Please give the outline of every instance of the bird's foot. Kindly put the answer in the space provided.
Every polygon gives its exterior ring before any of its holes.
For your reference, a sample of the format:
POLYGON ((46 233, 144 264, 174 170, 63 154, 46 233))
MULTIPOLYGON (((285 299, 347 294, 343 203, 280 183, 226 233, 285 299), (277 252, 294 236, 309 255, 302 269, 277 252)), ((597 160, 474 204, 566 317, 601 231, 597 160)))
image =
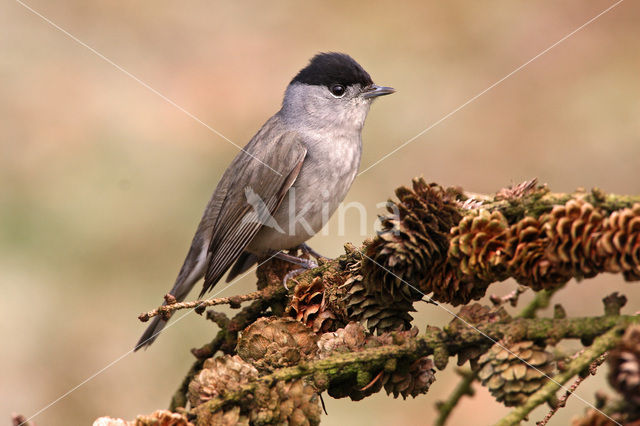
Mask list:
POLYGON ((283 279, 282 283, 283 283, 284 288, 289 292, 289 288, 287 284, 288 281, 301 274, 308 270, 307 268, 298 268, 288 272, 283 279))
POLYGON ((318 265, 314 260, 301 258, 281 252, 278 252, 274 257, 302 267, 288 272, 283 279, 283 284, 285 289, 289 290, 287 284, 288 280, 304 272, 309 269, 312 269, 318 267, 318 265))

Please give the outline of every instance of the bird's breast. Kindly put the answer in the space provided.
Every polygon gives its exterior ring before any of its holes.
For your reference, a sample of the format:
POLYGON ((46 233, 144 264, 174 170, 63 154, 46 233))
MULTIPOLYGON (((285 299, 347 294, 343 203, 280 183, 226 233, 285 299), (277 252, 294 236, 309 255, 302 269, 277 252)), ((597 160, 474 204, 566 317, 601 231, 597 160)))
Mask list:
POLYGON ((307 154, 299 174, 292 187, 273 216, 280 230, 264 226, 248 248, 254 252, 285 249, 299 245, 321 230, 343 200, 355 178, 359 167, 362 147, 359 133, 354 135, 336 135, 329 137, 305 138, 307 154))

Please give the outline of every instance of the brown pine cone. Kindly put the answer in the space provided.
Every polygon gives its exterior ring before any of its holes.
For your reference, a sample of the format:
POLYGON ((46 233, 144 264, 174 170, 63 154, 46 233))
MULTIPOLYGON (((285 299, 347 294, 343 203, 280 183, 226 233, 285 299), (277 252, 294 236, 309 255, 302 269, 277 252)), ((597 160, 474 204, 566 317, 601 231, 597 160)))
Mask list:
POLYGON ((385 390, 389 394, 393 394, 395 399, 400 395, 405 399, 409 396, 415 397, 421 394, 427 393, 430 386, 435 380, 435 372, 433 360, 427 357, 422 357, 407 365, 399 365, 394 372, 388 373, 384 373, 382 380, 385 390))
MULTIPOLYGON (((479 303, 473 303, 462 307, 455 318, 449 324, 446 329, 447 333, 454 335, 461 331, 469 329, 472 326, 477 327, 481 325, 507 321, 511 318, 503 307, 490 307, 482 305, 479 303)), ((471 367, 475 369, 477 360, 487 349, 490 345, 490 341, 486 341, 488 343, 465 347, 458 354, 457 366, 463 365, 466 361, 470 361, 471 367)))
POLYGON ((135 422, 135 426, 194 426, 183 414, 172 412, 168 410, 158 410, 151 414, 144 416, 138 416, 135 422))
POLYGON ((320 277, 316 277, 309 283, 298 284, 295 289, 294 294, 287 310, 288 314, 308 327, 317 333, 324 333, 336 329, 339 324, 334 313, 327 307, 323 281, 320 277))
POLYGON ((471 277, 479 283, 489 283, 506 279, 505 254, 505 249, 507 241, 507 230, 509 226, 507 220, 501 212, 497 211, 491 212, 481 209, 469 213, 451 230, 452 238, 449 251, 450 261, 459 267, 462 274, 471 277))
POLYGON ((561 283, 565 283, 571 276, 570 268, 560 268, 547 257, 547 249, 550 241, 545 231, 543 218, 538 219, 527 216, 510 227, 508 231, 508 239, 506 251, 508 258, 508 272, 521 284, 531 287, 536 290, 553 287, 561 283))
POLYGON ((254 367, 243 360, 238 356, 225 355, 221 357, 207 359, 204 363, 203 368, 191 381, 188 388, 188 400, 193 408, 213 398, 226 395, 224 393, 237 391, 244 385, 258 378, 258 371, 254 367))
POLYGON ((624 396, 626 400, 637 405, 640 409, 640 325, 629 326, 617 348, 609 352, 608 360, 610 368, 608 379, 612 387, 624 396))
POLYGON ((553 359, 553 355, 545 351, 543 347, 531 341, 523 341, 512 344, 495 344, 484 354, 478 360, 478 377, 496 399, 508 406, 516 406, 522 404, 532 394, 540 388, 555 371, 555 363, 553 359))
POLYGON ((547 249, 547 255, 550 261, 556 263, 559 269, 566 269, 568 276, 575 276, 579 278, 591 278, 601 271, 601 263, 596 251, 596 243, 603 229, 604 217, 601 211, 586 201, 578 199, 579 200, 569 200, 564 206, 555 206, 549 214, 545 215, 544 229, 549 242, 547 249))
POLYGON ((346 266, 350 275, 343 285, 345 291, 343 300, 348 318, 352 321, 365 322, 369 330, 381 332, 392 330, 408 329, 413 319, 409 312, 415 311, 411 302, 405 299, 401 299, 388 303, 381 302, 377 296, 369 294, 363 282, 363 276, 360 269, 361 265, 361 261, 355 261, 346 266))
POLYGON ((280 367, 294 365, 303 360, 313 358, 318 350, 317 344, 318 336, 310 329, 300 322, 292 319, 272 317, 259 319, 245 329, 238 340, 237 352, 240 357, 260 370, 269 370, 280 367))
POLYGON ((411 302, 418 300, 431 291, 431 281, 438 281, 442 278, 436 274, 444 272, 438 267, 446 263, 449 246, 449 231, 461 218, 455 193, 446 190, 435 184, 428 184, 421 178, 414 179, 412 189, 402 187, 395 190, 399 201, 390 203, 386 209, 393 215, 381 218, 383 229, 366 250, 366 255, 363 259, 362 269, 368 294, 374 295, 386 303, 404 300, 411 302))
POLYGON ((137 417, 135 421, 126 421, 122 419, 107 417, 102 417, 97 419, 93 422, 93 426, 195 426, 182 414, 172 412, 168 410, 158 410, 148 415, 141 415, 137 417))
POLYGON ((241 413, 241 409, 239 406, 235 406, 226 410, 220 410, 212 414, 200 412, 198 416, 198 424, 221 426, 249 426, 250 424, 248 416, 241 413))
POLYGON ((337 352, 352 352, 360 350, 365 346, 368 336, 364 326, 357 322, 351 322, 344 327, 335 331, 326 333, 321 336, 318 342, 319 351, 317 356, 321 359, 328 357, 337 352))
POLYGON ((611 416, 616 420, 615 422, 610 419, 596 410, 591 408, 587 410, 586 414, 582 417, 578 418, 574 418, 572 421, 571 426, 616 426, 620 424, 616 418, 618 416, 611 416))
POLYGON ((627 280, 631 281, 636 280, 640 280, 640 204, 636 203, 632 208, 627 208, 613 212, 609 217, 605 219, 603 228, 602 235, 598 241, 596 249, 598 254, 604 258, 604 268, 606 272, 618 273, 622 272, 627 280))
POLYGON ((252 425, 264 425, 271 424, 296 426, 319 425, 321 414, 320 399, 314 387, 300 379, 290 382, 279 381, 271 387, 257 390, 255 394, 255 403, 249 415, 252 425))

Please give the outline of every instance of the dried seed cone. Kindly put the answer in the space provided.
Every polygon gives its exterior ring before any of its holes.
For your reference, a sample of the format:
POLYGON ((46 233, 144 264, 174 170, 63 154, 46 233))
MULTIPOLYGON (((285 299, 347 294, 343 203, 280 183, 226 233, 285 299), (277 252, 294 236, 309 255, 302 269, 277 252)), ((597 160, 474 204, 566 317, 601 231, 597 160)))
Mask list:
POLYGON ((538 345, 531 341, 524 341, 513 344, 495 344, 484 354, 478 360, 478 377, 496 399, 508 406, 515 406, 523 403, 527 398, 541 387, 547 380, 545 376, 551 376, 555 370, 555 363, 553 359, 553 355, 545 351, 543 346, 538 345))
POLYGON ((466 216, 451 230, 452 236, 449 252, 452 261, 459 267, 462 274, 473 277, 477 282, 491 282, 506 279, 504 262, 505 250, 507 236, 506 231, 509 226, 507 220, 501 212, 497 211, 490 212, 482 209, 470 213, 466 216))
POLYGON ((226 410, 220 410, 212 414, 200 412, 198 416, 198 424, 201 425, 229 426, 233 426, 237 425, 242 426, 249 426, 249 416, 241 414, 241 409, 239 406, 235 406, 226 410))
POLYGON ((317 351, 317 344, 318 336, 310 329, 299 321, 287 318, 260 318, 244 330, 238 341, 237 352, 240 357, 260 370, 269 370, 280 367, 294 365, 303 360, 312 358, 317 351))
POLYGON ((544 216, 545 222, 544 226, 546 235, 549 240, 549 245, 547 249, 547 254, 550 261, 556 263, 559 268, 567 270, 567 273, 580 278, 591 278, 601 271, 601 263, 596 251, 597 241, 603 229, 604 217, 602 212, 586 201, 578 199, 568 201, 564 206, 555 206, 550 213, 544 216))
MULTIPOLYGON (((615 422, 611 420, 596 410, 591 408, 587 410, 586 414, 582 417, 578 418, 574 418, 572 421, 571 426, 617 426, 620 422, 615 422)), ((618 416, 613 416, 614 418, 618 416)))
POLYGON ((385 390, 389 394, 393 394, 394 399, 401 395, 405 400, 408 396, 415 397, 427 393, 430 386, 435 380, 435 372, 433 360, 426 357, 422 357, 405 366, 401 365, 393 373, 384 373, 382 380, 385 390))
POLYGON ((399 201, 389 203, 387 209, 393 215, 382 218, 382 231, 367 248, 362 267, 365 285, 369 294, 375 295, 381 300, 388 303, 401 300, 413 301, 420 300, 424 294, 430 292, 431 282, 440 280, 444 269, 437 267, 446 263, 449 244, 449 231, 461 218, 456 199, 456 195, 435 184, 428 184, 422 178, 414 179, 412 189, 401 187, 395 191, 399 201))
POLYGON ((506 279, 506 261, 505 250, 507 235, 508 223, 505 217, 498 211, 477 210, 471 212, 460 221, 451 231, 452 236, 449 251, 449 262, 445 266, 442 280, 433 284, 433 298, 439 301, 456 305, 467 303, 471 300, 478 299, 484 295, 489 284, 494 281, 506 279), (459 277, 451 273, 457 270, 459 277))
POLYGON ((316 425, 320 424, 321 410, 319 396, 313 386, 306 383, 302 379, 289 382, 279 381, 269 389, 263 389, 256 392, 255 406, 250 413, 251 425, 264 425, 271 424, 297 426, 316 425))
POLYGON ((244 385, 258 378, 258 371, 254 367, 243 360, 238 356, 225 355, 221 357, 207 359, 204 364, 202 369, 194 378, 190 383, 188 389, 188 400, 193 408, 213 398, 221 396, 228 392, 233 392, 238 390, 244 385))
POLYGON ((623 395, 626 400, 636 405, 640 408, 640 325, 634 325, 627 329, 618 347, 610 351, 608 359, 610 369, 608 378, 611 386, 623 395))
POLYGON ((321 359, 328 357, 337 352, 353 352, 362 349, 365 345, 368 336, 364 326, 357 322, 351 322, 344 327, 339 329, 334 332, 329 332, 322 335, 318 342, 319 351, 317 356, 321 359))
POLYGON ((622 272, 625 278, 630 281, 640 280, 640 204, 636 203, 632 208, 627 208, 615 211, 611 215, 605 219, 602 235, 597 242, 596 248, 598 255, 604 258, 604 268, 606 272, 618 273, 622 272))
POLYGON ((550 241, 546 227, 545 216, 539 219, 532 217, 525 217, 511 226, 507 232, 507 245, 506 249, 508 273, 520 283, 538 290, 553 287, 566 282, 572 277, 571 266, 565 266, 553 261, 548 257, 550 241))
POLYGON ((347 266, 350 276, 344 283, 344 287, 345 293, 342 301, 344 304, 348 318, 352 321, 365 322, 369 330, 381 332, 392 330, 397 330, 408 329, 413 319, 409 312, 415 311, 411 302, 405 299, 401 299, 385 303, 380 300, 376 295, 369 294, 363 281, 364 279, 360 269, 361 265, 361 261, 356 261, 347 266))
MULTIPOLYGON (((499 322, 504 322, 509 321, 510 317, 503 307, 489 307, 476 302, 462 307, 454 319, 448 324, 446 332, 451 335, 455 335, 465 331, 470 330, 472 325, 476 327, 481 325, 499 322)), ((472 369, 477 367, 477 360, 488 348, 489 344, 478 344, 480 345, 467 346, 458 353, 457 365, 463 365, 466 361, 470 361, 472 369)))
POLYGON ((296 286, 292 299, 288 308, 289 315, 301 322, 317 333, 323 333, 337 328, 336 315, 327 307, 326 298, 323 281, 320 277, 316 277, 309 283, 300 284, 296 286))
POLYGON ((172 412, 168 410, 158 410, 149 415, 141 416, 136 417, 135 426, 193 426, 183 414, 172 412))
POLYGON ((168 410, 158 410, 148 415, 141 415, 137 417, 135 421, 126 421, 122 419, 118 419, 109 417, 102 417, 97 419, 93 422, 93 426, 195 426, 182 414, 172 412, 168 410))

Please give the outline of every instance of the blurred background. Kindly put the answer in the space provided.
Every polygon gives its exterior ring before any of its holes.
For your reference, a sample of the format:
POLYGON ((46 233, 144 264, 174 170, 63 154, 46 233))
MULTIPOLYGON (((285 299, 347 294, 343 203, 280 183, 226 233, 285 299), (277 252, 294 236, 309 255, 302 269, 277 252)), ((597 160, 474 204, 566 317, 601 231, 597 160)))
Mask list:
MULTIPOLYGON (((7 422, 12 411, 30 416, 106 366, 111 366, 36 417, 37 425, 87 424, 101 415, 128 418, 165 407, 193 360, 189 350, 211 340, 216 326, 192 314, 168 328, 150 350, 125 356, 145 328, 136 315, 157 306, 174 281, 210 193, 238 149, 20 5, 10 0, 0 4, 0 323, 0 418, 7 422)), ((81 1, 51 2, 32 0, 29 5, 241 146, 278 109, 285 86, 315 52, 346 51, 359 61, 379 84, 394 86, 398 93, 375 102, 365 127, 362 170, 611 5, 612 1, 493 0, 488 2, 439 1, 321 2, 165 2, 81 1)), ((479 192, 490 192, 535 176, 558 192, 597 186, 609 192, 640 194, 640 4, 628 0, 358 178, 347 199, 367 206, 371 234, 378 204, 415 176, 479 192)), ((434 402, 447 396, 456 384, 454 374, 442 372, 428 394, 408 401, 394 400, 381 393, 357 403, 325 397, 328 413, 322 424, 430 424, 435 416, 434 402)), ((631 301, 625 313, 639 309, 640 284, 625 284, 619 276, 603 276, 578 284, 572 283, 557 296, 571 316, 602 313, 601 298, 615 290, 626 292, 631 301)), ((451 417, 451 425, 490 424, 508 412, 477 385, 477 397, 464 400, 451 417)), ((325 255, 338 256, 345 241, 361 242, 355 210, 353 227, 340 237, 333 221, 328 235, 315 237, 310 244, 325 255)), ((451 316, 434 306, 420 306, 415 323, 420 327, 446 324, 451 316)), ((586 407, 576 397, 549 424, 563 424, 586 407)), ((577 393, 592 402, 594 390, 604 385, 605 367, 599 376, 584 383, 577 393)), ((255 276, 249 275, 221 295, 241 294, 254 290, 255 276)), ((492 286, 489 293, 504 295, 514 288, 512 281, 492 286)), ((531 425, 547 413, 544 408, 531 415, 531 425)))

